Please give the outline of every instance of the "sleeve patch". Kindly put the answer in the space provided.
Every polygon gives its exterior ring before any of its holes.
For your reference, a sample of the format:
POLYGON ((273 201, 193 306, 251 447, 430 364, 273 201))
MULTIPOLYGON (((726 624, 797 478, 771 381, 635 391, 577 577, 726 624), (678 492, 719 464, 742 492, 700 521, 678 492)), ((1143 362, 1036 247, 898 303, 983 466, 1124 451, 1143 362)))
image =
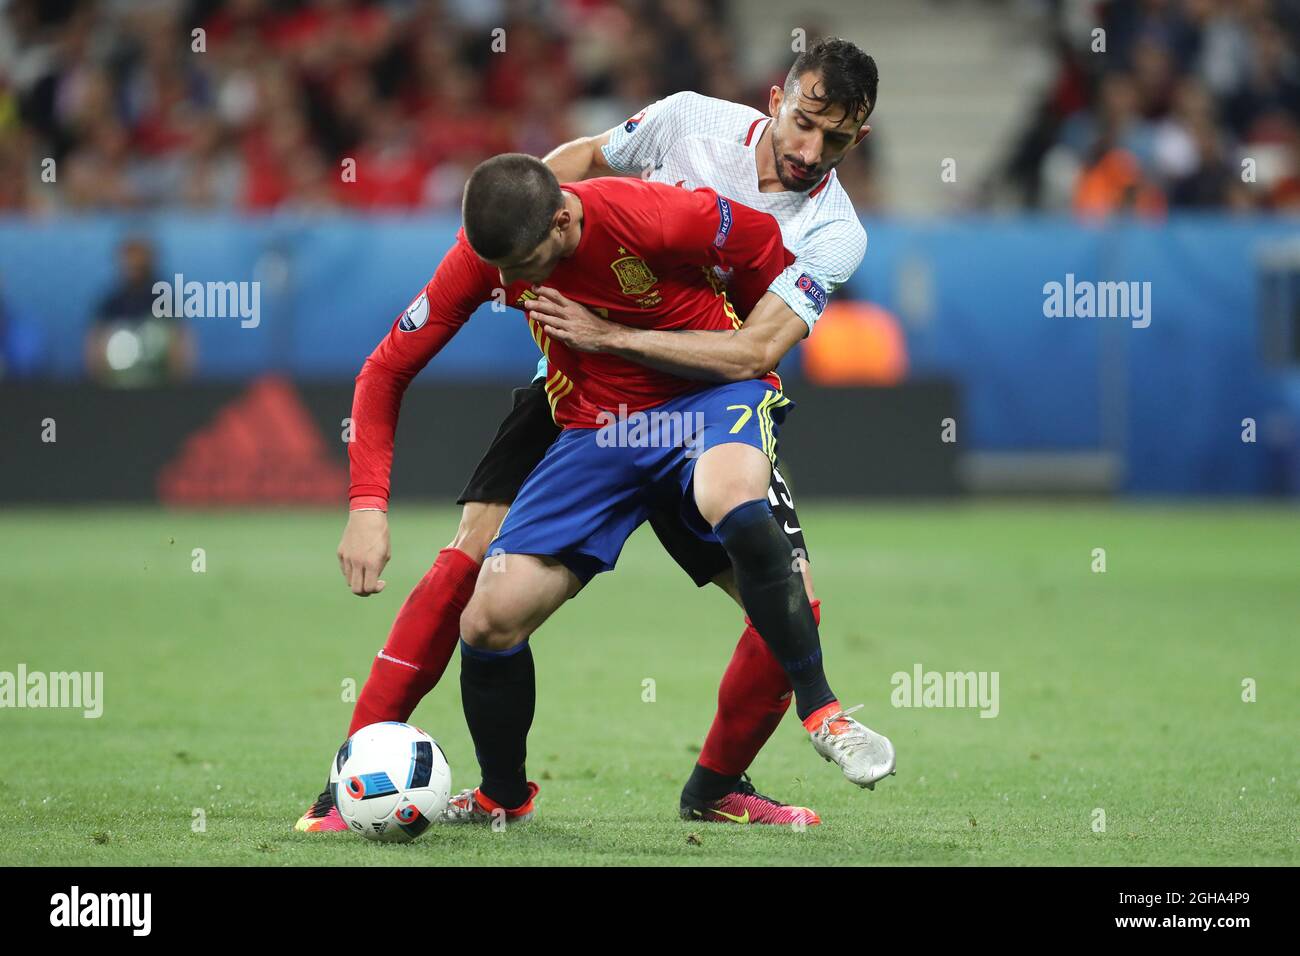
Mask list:
POLYGON ((802 273, 796 281, 796 287, 803 292, 812 303, 817 315, 821 314, 827 304, 827 294, 822 286, 806 273, 802 273))
POLYGON ((732 210, 729 202, 723 195, 717 194, 717 201, 719 216, 719 226, 713 242, 714 247, 721 248, 725 245, 733 224, 732 210))
POLYGON ((623 128, 626 133, 630 134, 634 132, 642 120, 645 114, 645 110, 642 111, 631 117, 625 123, 623 128))
POLYGON ((429 312, 429 305, 426 292, 422 292, 407 308, 398 324, 400 330, 406 332, 416 331, 426 323, 429 312))

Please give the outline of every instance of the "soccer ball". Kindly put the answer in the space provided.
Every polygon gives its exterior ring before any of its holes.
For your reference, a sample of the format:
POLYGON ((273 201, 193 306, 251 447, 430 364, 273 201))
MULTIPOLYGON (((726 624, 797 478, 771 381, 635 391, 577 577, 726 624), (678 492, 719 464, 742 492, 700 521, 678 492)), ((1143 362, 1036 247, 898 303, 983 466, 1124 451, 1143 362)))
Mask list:
POLYGON ((433 738, 410 724, 391 721, 369 725, 355 732, 340 748, 332 765, 330 781, 336 807, 350 828, 367 839, 388 842, 408 842, 417 838, 446 807, 451 789, 450 767, 441 748, 433 738))

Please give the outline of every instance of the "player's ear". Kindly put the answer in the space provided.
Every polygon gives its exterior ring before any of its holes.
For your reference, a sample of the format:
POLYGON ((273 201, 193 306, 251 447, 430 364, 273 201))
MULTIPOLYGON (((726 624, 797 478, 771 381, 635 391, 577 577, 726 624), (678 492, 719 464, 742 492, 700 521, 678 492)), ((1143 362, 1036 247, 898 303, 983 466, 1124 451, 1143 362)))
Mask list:
POLYGON ((783 91, 782 87, 774 85, 770 88, 769 97, 769 115, 774 118, 778 115, 783 98, 783 91))
POLYGON ((864 123, 856 135, 852 146, 856 146, 861 143, 871 130, 870 125, 864 123))

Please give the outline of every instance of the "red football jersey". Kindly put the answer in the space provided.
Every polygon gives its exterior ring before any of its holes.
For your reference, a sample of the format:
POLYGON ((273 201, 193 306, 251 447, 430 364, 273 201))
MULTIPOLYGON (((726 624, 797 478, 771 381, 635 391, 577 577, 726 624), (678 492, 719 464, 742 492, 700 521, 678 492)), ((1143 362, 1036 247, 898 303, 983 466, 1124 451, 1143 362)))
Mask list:
MULTIPOLYGON (((785 250, 776 219, 705 189, 692 191, 632 178, 604 178, 563 185, 582 201, 582 233, 573 255, 562 259, 544 283, 610 320, 635 327, 672 330, 733 330, 794 257, 785 250), (715 267, 731 275, 727 287, 716 278, 715 267)), ((351 497, 387 497, 395 427, 402 393, 409 382, 501 285, 498 271, 475 255, 462 230, 431 279, 364 364, 357 381, 353 404, 354 440, 349 446, 352 476, 351 497)), ((556 422, 565 427, 598 427, 600 411, 641 411, 707 385, 606 354, 577 352, 550 338, 541 324, 529 319, 530 331, 549 362, 546 390, 556 422)), ((532 292, 529 284, 521 281, 505 288, 505 303, 520 309, 532 292)))

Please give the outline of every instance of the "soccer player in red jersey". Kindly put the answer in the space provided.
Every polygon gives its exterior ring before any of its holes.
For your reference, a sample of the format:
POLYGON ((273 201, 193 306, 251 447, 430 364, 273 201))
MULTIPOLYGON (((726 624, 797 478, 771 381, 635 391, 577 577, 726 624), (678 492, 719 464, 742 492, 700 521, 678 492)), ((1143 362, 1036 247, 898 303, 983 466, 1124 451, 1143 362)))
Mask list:
MULTIPOLYGON (((773 87, 769 124, 747 107, 683 93, 651 106, 617 129, 557 148, 545 161, 561 176, 577 180, 601 171, 642 172, 659 181, 736 190, 779 219, 788 246, 799 250, 799 264, 787 269, 768 290, 789 306, 765 315, 767 330, 783 325, 811 327, 830 293, 853 272, 865 248, 865 235, 834 177, 834 167, 869 131, 864 121, 875 103, 875 63, 849 41, 830 39, 817 42, 796 60, 783 90, 773 87)), ((349 732, 378 720, 407 719, 423 695, 439 681, 457 640, 459 615, 473 590, 479 564, 511 500, 557 434, 545 386, 548 377, 515 392, 515 403, 458 502, 465 506, 457 535, 405 601, 359 699, 349 732)), ((749 618, 720 687, 717 714, 682 796, 682 815, 710 821, 786 823, 797 817, 815 822, 812 812, 786 806, 757 794, 742 773, 778 724, 790 702, 791 685, 749 618)), ((698 380, 733 380, 769 367, 771 337, 755 328, 751 317, 740 335, 694 337, 619 326, 619 342, 601 346, 641 364, 658 366, 698 380)), ((726 551, 689 533, 674 513, 660 509, 649 521, 668 552, 699 586, 715 582, 739 602, 726 551)), ((387 559, 387 533, 383 515, 358 510, 348 525, 369 525, 376 533, 346 535, 339 553, 366 569, 354 580, 354 590, 365 596, 383 587, 378 575, 387 559)), ((802 564, 809 598, 813 597, 801 524, 780 471, 773 467, 769 500, 802 564)), ((299 829, 332 829, 340 823, 327 790, 299 823, 299 829)), ((384 509, 387 497, 371 497, 369 506, 384 509)), ((541 324, 555 315, 537 312, 541 324)), ((527 305, 549 305, 544 297, 527 305)))
MULTIPOLYGON (((780 409, 788 404, 774 375, 716 389, 614 356, 580 352, 557 343, 533 321, 533 334, 554 369, 546 386, 555 420, 566 430, 530 477, 497 540, 506 552, 506 574, 480 573, 477 597, 463 615, 462 695, 484 773, 483 790, 461 795, 461 818, 500 808, 520 817, 530 813, 533 792, 523 778, 522 752, 533 709, 531 654, 525 638, 596 572, 612 568, 624 539, 650 514, 643 484, 682 482, 679 498, 689 485, 705 535, 720 540, 736 567, 739 595, 795 687, 796 705, 819 753, 869 783, 893 769, 889 743, 844 714, 825 680, 814 615, 766 497, 780 409), (654 451, 661 457, 622 473, 629 451, 604 448, 595 433, 613 408, 622 416, 671 406, 674 414, 711 415, 700 436, 704 447, 698 465, 679 447, 654 451)), ((432 280, 365 365, 354 398, 353 500, 385 496, 398 406, 405 386, 499 284, 512 304, 522 304, 541 280, 625 325, 698 334, 738 330, 742 325, 723 288, 708 277, 710 268, 733 270, 732 290, 743 307, 751 305, 790 261, 774 219, 706 190, 688 191, 634 180, 597 180, 560 187, 543 164, 529 157, 508 154, 480 165, 465 189, 465 227, 432 280)), ((802 328, 773 326, 756 312, 744 326, 773 349, 757 367, 772 367, 802 336, 802 328)), ((356 567, 342 567, 356 585, 356 567)))

